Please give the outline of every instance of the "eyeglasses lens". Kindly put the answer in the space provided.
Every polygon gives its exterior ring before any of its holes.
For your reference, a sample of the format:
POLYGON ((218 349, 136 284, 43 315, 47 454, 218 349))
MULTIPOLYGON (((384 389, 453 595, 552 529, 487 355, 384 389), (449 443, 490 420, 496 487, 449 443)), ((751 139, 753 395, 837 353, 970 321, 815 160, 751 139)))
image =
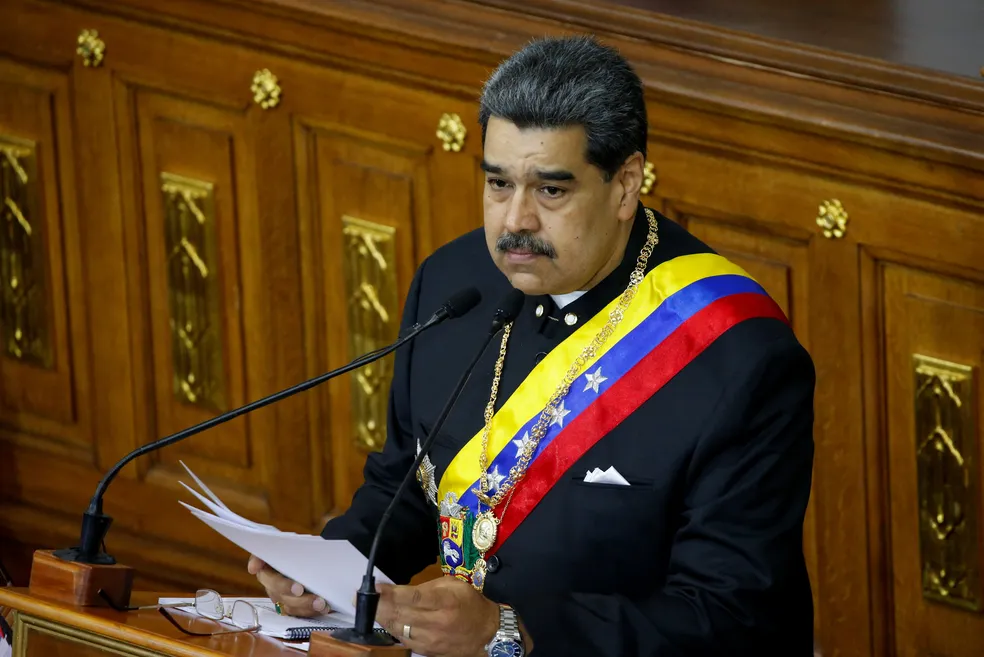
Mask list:
POLYGON ((231 613, 231 617, 232 623, 241 629, 255 629, 258 625, 258 620, 255 608, 247 602, 238 599, 233 605, 231 613))
POLYGON ((195 604, 196 611, 201 615, 214 620, 221 620, 225 615, 224 605, 221 597, 216 591, 208 590, 199 590, 196 595, 195 604))

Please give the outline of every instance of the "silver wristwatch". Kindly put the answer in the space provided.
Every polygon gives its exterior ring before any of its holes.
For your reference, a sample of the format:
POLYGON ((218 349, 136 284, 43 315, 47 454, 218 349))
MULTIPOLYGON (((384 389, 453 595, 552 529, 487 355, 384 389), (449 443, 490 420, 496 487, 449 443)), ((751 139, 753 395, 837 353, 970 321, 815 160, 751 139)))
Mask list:
POLYGON ((499 609, 500 622, 498 630, 490 642, 485 646, 488 657, 524 657, 525 653, 517 615, 510 605, 500 604, 499 609))

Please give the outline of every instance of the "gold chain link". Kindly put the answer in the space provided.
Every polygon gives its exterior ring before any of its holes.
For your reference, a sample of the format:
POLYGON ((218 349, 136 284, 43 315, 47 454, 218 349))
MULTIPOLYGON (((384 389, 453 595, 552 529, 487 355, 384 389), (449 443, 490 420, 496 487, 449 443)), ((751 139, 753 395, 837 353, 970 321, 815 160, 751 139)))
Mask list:
POLYGON ((487 443, 501 376, 504 364, 508 340, 511 333, 512 322, 505 325, 499 353, 494 370, 494 374, 489 402, 486 407, 484 414, 484 425, 482 443, 482 450, 480 458, 481 481, 480 485, 482 494, 487 490, 487 443))
POLYGON ((508 476, 494 496, 487 496, 488 441, 508 340, 511 333, 511 323, 505 326, 498 357, 495 367, 490 399, 484 414, 485 423, 482 438, 482 450, 480 454, 480 490, 474 491, 481 502, 492 508, 496 507, 524 475, 541 439, 545 434, 550 421, 556 415, 556 406, 566 395, 573 383, 614 331, 623 318, 625 312, 636 294, 638 285, 644 280, 646 266, 654 248, 658 243, 658 224, 653 212, 646 207, 645 211, 649 225, 647 239, 638 256, 636 266, 630 276, 630 281, 605 325, 575 360, 557 389, 541 413, 521 456, 517 463, 511 468, 508 476))

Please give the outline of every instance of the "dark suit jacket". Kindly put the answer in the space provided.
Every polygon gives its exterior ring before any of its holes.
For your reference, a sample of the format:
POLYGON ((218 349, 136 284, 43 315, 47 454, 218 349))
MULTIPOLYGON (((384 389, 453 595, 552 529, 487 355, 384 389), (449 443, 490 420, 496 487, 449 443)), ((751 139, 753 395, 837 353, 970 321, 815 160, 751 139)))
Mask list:
MULTIPOLYGON (((498 568, 487 576, 486 596, 514 605, 535 641, 535 655, 767 656, 808 657, 814 648, 812 596, 802 549, 803 522, 811 485, 814 376, 813 362, 785 323, 772 319, 751 319, 731 328, 576 463, 497 551, 498 568), (586 470, 613 465, 632 486, 584 484, 586 470)), ((418 269, 406 302, 403 327, 426 320, 450 295, 468 284, 479 287, 483 302, 465 317, 447 322, 426 333, 397 355, 391 394, 388 440, 382 452, 368 456, 364 481, 348 512, 326 524, 324 537, 349 539, 366 554, 378 519, 414 459, 417 439, 423 440, 488 329, 497 303, 511 287, 489 256, 481 229, 438 249, 418 269)), ((560 311, 548 296, 527 298, 513 329, 500 386, 500 407, 541 357, 624 290, 647 230, 641 204, 622 265, 600 284, 560 311), (571 327, 561 319, 572 311, 580 319, 571 327), (546 310, 539 319, 534 310, 540 303, 546 310)), ((415 482, 387 529, 377 565, 397 582, 405 581, 437 559, 436 514, 415 482)), ((460 396, 430 454, 439 478, 459 448, 481 428, 499 342, 496 338, 460 396)), ((711 250, 671 220, 659 215, 659 243, 649 261, 649 268, 676 256, 711 250)))

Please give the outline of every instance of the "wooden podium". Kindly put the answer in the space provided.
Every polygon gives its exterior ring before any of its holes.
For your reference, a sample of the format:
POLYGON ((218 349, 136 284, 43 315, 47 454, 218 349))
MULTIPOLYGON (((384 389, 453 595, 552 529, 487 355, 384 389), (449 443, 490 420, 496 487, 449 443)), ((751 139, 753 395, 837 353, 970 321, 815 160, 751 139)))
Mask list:
MULTIPOLYGON (((155 609, 120 612, 92 602, 86 580, 103 581, 101 573, 75 573, 67 579, 50 566, 50 556, 39 552, 35 557, 34 566, 48 575, 37 579, 32 569, 32 588, 0 588, 0 606, 14 609, 13 630, 13 657, 94 657, 104 655, 120 655, 146 657, 217 657, 221 656, 266 657, 301 656, 305 654, 284 641, 254 633, 243 632, 209 637, 195 637, 183 633, 172 625, 155 609), (57 579, 66 583, 53 589, 50 585, 57 579)), ((401 646, 373 649, 336 642, 325 631, 311 635, 309 657, 377 656, 385 654, 391 657, 409 656, 410 651, 401 646)), ((131 592, 126 588, 130 606, 154 605, 160 597, 193 597, 188 593, 131 592)), ((185 616, 188 630, 202 633, 223 629, 221 625, 207 619, 185 616)))

